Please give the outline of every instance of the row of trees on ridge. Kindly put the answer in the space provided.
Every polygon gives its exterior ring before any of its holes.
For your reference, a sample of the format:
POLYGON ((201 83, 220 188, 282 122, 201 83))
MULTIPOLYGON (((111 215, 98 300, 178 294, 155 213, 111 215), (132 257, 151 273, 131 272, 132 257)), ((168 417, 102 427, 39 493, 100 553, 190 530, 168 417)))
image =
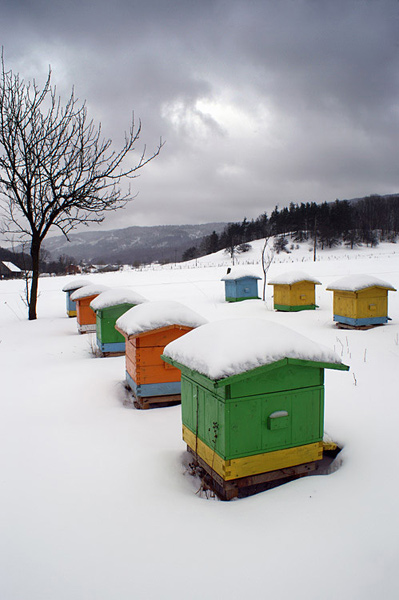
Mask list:
POLYGON ((229 223, 219 236, 215 231, 204 238, 199 246, 193 246, 184 253, 183 260, 188 260, 224 249, 231 254, 235 252, 246 251, 248 242, 270 236, 290 237, 295 243, 310 240, 320 248, 331 248, 343 242, 351 248, 361 244, 372 246, 377 245, 379 241, 395 241, 399 233, 399 195, 382 196, 372 195, 361 199, 351 201, 345 200, 336 200, 335 202, 318 204, 314 202, 296 204, 292 203, 287 207, 280 209, 277 205, 269 217, 266 212, 249 222, 246 218, 240 223, 229 223))

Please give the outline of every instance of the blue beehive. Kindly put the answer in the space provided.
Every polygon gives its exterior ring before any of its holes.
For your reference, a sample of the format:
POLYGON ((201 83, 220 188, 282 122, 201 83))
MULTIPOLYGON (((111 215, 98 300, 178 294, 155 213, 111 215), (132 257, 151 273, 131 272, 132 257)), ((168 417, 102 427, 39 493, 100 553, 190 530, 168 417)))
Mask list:
POLYGON ((76 303, 71 300, 71 295, 78 289, 87 285, 91 284, 91 282, 80 278, 76 278, 65 285, 62 289, 62 291, 66 292, 66 309, 68 317, 75 317, 77 313, 76 312, 76 303))
POLYGON ((260 277, 250 272, 245 268, 239 267, 237 268, 229 268, 227 274, 222 279, 225 283, 225 299, 229 302, 235 302, 250 299, 259 299, 258 292, 258 281, 260 277))

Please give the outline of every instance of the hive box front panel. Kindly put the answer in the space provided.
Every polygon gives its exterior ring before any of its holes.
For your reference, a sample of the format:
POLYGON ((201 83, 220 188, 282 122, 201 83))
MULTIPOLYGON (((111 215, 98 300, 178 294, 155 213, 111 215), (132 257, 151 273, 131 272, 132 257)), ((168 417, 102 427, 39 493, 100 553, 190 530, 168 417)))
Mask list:
POLYGON ((94 295, 89 297, 80 299, 76 301, 77 315, 77 321, 79 330, 81 333, 96 332, 96 316, 95 312, 91 309, 90 305, 91 301, 98 295, 94 295))
POLYGON ((254 474, 254 469, 271 470, 301 464, 304 457, 308 460, 319 460, 323 435, 324 409, 324 369, 289 366, 263 374, 258 372, 255 377, 243 378, 238 382, 216 390, 208 379, 193 371, 184 370, 182 377, 182 416, 185 440, 197 454, 199 442, 205 453, 211 452, 213 464, 217 454, 222 472, 238 460, 240 477, 254 474))
POLYGON ((128 304, 122 304, 116 306, 103 309, 96 311, 96 321, 97 343, 98 346, 102 352, 117 353, 125 353, 125 337, 120 332, 115 329, 115 325, 118 318, 134 305, 128 304))
POLYGON ((304 310, 313 310, 316 308, 315 301, 315 283, 303 281, 292 285, 274 284, 274 308, 277 310, 294 312, 304 310))
POLYGON ((334 291, 333 309, 334 317, 334 321, 354 326, 360 326, 382 324, 388 322, 388 293, 386 289, 378 288, 368 288, 357 292, 345 291, 334 291))
POLYGON ((126 343, 126 378, 128 383, 135 395, 145 397, 180 394, 181 388, 181 373, 179 369, 163 361, 161 356, 166 345, 192 329, 187 327, 171 326, 129 338, 126 343))

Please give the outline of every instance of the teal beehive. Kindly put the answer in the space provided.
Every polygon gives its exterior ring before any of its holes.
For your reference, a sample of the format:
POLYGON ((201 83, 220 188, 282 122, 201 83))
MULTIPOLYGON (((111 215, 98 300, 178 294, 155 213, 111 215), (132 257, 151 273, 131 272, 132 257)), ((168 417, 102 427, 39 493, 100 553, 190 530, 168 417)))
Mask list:
POLYGON ((229 302, 235 302, 250 299, 259 299, 258 292, 258 280, 261 278, 248 269, 249 268, 239 267, 228 268, 228 271, 222 279, 225 284, 225 299, 229 302))
POLYGON ((88 280, 76 278, 64 285, 62 289, 66 294, 66 312, 69 317, 76 317, 77 313, 76 303, 71 300, 71 295, 77 290, 92 283, 88 280))

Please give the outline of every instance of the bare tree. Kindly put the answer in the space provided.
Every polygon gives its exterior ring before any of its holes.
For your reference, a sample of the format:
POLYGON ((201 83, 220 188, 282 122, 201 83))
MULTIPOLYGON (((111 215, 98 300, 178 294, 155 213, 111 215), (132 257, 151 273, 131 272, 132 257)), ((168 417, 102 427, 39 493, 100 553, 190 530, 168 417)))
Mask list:
POLYGON ((262 250, 262 256, 261 258, 263 274, 264 275, 263 280, 263 287, 262 300, 265 301, 266 295, 266 282, 267 272, 274 258, 275 251, 273 247, 269 246, 269 237, 266 237, 264 243, 262 250))
POLYGON ((134 116, 121 149, 116 151, 111 149, 112 139, 103 139, 101 125, 96 126, 88 117, 85 103, 79 105, 73 90, 66 104, 62 105, 55 88, 51 84, 51 69, 43 88, 38 87, 35 81, 26 83, 18 74, 5 70, 3 54, 1 64, 2 68, 0 84, 0 198, 3 216, 3 231, 29 240, 32 263, 32 275, 28 301, 30 320, 36 319, 40 252, 42 243, 51 228, 58 228, 65 236, 80 224, 98 223, 103 221, 106 212, 122 207, 132 198, 130 191, 122 192, 120 185, 123 179, 137 178, 137 172, 157 156, 163 144, 161 140, 155 151, 147 157, 145 146, 134 167, 126 160, 138 141, 141 133, 141 122, 135 123, 134 116))

